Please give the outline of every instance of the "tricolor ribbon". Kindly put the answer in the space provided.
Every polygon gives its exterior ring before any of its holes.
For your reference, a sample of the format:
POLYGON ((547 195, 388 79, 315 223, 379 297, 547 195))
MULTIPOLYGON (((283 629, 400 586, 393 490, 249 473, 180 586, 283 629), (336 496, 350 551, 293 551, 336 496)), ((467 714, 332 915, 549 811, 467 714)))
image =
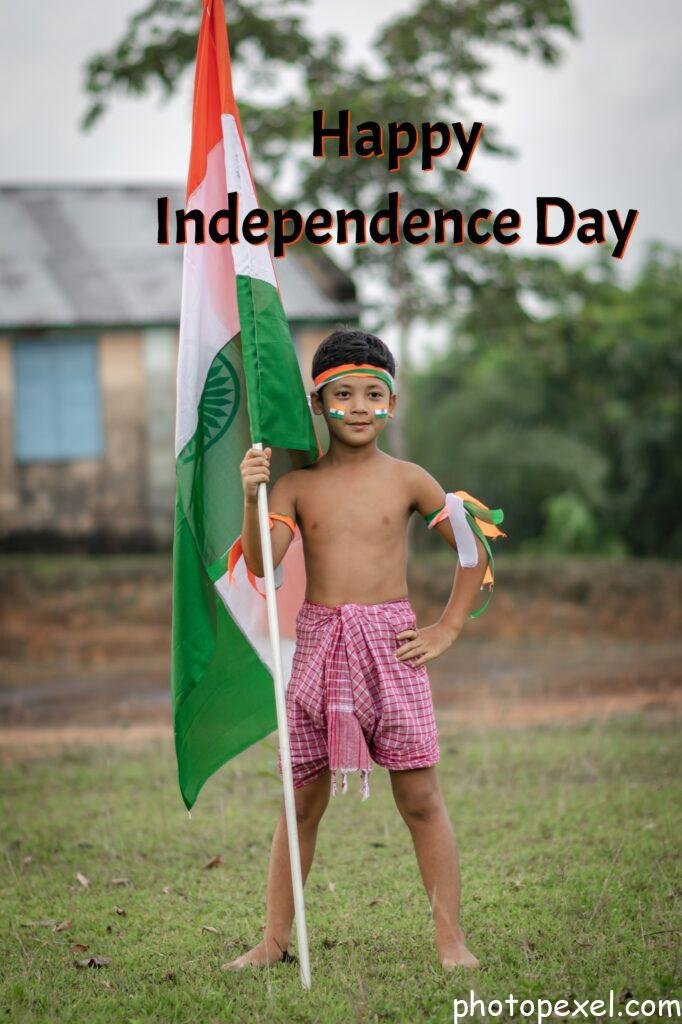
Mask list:
POLYGON ((488 586, 490 593, 484 604, 471 614, 470 618, 477 618, 486 610, 491 600, 494 584, 494 561, 492 551, 487 538, 506 537, 505 533, 498 529, 498 525, 504 520, 503 509, 491 509, 464 491, 447 492, 445 505, 439 510, 426 516, 429 530, 448 517, 452 527, 460 565, 464 568, 475 567, 478 563, 478 552, 476 537, 481 541, 487 556, 487 565, 482 586, 488 586))
POLYGON ((395 389, 394 379, 392 375, 386 368, 371 364, 361 364, 345 363, 330 367, 318 374, 313 380, 313 390, 319 393, 324 385, 335 381, 347 375, 373 375, 387 384, 392 395, 395 389))
MULTIPOLYGON (((229 548, 226 558, 226 563, 228 583, 232 583, 236 564, 243 555, 241 534, 229 548)), ((289 527, 294 535, 297 528, 294 521, 290 516, 274 513, 268 513, 269 529, 273 529, 275 520, 282 521, 289 527)), ((257 581, 263 577, 257 577, 247 566, 247 577, 251 585, 261 597, 266 598, 266 593, 258 588, 257 581)), ((283 567, 281 563, 276 568, 274 573, 275 589, 279 588, 283 582, 283 567)))

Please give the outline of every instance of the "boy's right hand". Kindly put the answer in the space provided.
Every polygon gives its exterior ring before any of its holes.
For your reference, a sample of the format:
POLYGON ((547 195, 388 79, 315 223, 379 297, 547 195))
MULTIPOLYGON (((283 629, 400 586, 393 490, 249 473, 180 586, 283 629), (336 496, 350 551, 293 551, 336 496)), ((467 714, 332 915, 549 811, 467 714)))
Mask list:
POLYGON ((267 447, 263 451, 253 448, 248 449, 240 465, 245 504, 257 504, 258 487, 261 482, 269 483, 270 475, 270 462, 271 448, 267 447))

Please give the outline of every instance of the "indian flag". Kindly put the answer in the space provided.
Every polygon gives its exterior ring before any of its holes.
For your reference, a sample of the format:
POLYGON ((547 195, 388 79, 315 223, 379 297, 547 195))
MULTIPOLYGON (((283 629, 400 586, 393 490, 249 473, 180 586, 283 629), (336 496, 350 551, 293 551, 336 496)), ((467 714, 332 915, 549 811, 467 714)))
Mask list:
MULTIPOLYGON (((187 243, 184 252, 176 421, 176 496, 174 536, 171 694, 180 791, 189 811, 206 780, 229 759, 277 728, 264 584, 248 574, 242 557, 237 563, 230 583, 227 578, 227 554, 241 533, 243 506, 240 461, 253 442, 272 446, 271 483, 290 468, 314 461, 320 453, 294 347, 284 314, 270 254, 266 245, 213 243, 208 237, 204 244, 187 243)), ((204 0, 196 63, 191 151, 186 198, 186 208, 202 210, 206 219, 227 206, 227 192, 238 192, 240 218, 258 205, 233 90, 223 0, 204 0)), ((300 536, 297 530, 276 577, 284 681, 290 677, 295 635, 295 617, 304 596, 305 576, 300 536)))

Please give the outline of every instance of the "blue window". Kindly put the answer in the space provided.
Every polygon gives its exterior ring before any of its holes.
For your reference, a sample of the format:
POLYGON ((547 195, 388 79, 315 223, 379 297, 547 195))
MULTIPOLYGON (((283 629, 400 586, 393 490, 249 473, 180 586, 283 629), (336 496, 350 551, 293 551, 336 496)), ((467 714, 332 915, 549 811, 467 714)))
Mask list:
POLYGON ((18 462, 95 458, 103 455, 103 436, 100 403, 97 344, 93 338, 59 337, 15 340, 13 347, 15 379, 15 451, 18 462))

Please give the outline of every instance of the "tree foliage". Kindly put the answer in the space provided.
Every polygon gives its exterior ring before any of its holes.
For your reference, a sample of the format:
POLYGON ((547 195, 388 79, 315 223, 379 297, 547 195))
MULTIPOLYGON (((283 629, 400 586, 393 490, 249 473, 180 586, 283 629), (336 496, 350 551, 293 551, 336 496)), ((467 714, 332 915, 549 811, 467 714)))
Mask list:
POLYGON ((657 244, 651 246, 637 280, 627 288, 614 283, 607 259, 586 270, 570 271, 550 259, 524 258, 501 262, 497 276, 492 271, 459 319, 446 352, 413 380, 413 412, 408 423, 412 457, 426 465, 448 489, 465 488, 488 503, 505 505, 513 543, 543 537, 548 547, 564 550, 625 550, 638 555, 682 555, 682 529, 676 504, 682 487, 682 413, 679 396, 682 373, 682 257, 679 251, 657 244), (531 298, 551 300, 554 310, 542 318, 527 311, 531 298))
MULTIPOLYGON (((590 269, 571 270, 551 258, 520 257, 488 246, 419 246, 349 246, 347 252, 360 280, 372 280, 380 294, 368 326, 398 325, 402 404, 411 445, 394 447, 428 466, 447 488, 462 487, 506 508, 512 543, 542 543, 557 550, 627 550, 637 554, 682 553, 676 501, 682 482, 682 430, 679 405, 680 355, 680 253, 653 245, 638 278, 630 288, 618 285, 610 257, 599 254, 590 269), (415 322, 433 320, 451 326, 448 349, 426 372, 410 369, 410 340, 415 322)), ((350 58, 337 36, 320 38, 307 28, 298 0, 229 0, 226 9, 240 109, 256 177, 283 205, 374 210, 384 205, 388 191, 400 191, 403 207, 474 209, 488 203, 474 173, 455 170, 456 159, 441 161, 426 175, 414 158, 390 173, 385 159, 312 158, 310 111, 351 109, 354 120, 462 121, 469 126, 474 100, 500 101, 485 81, 497 47, 552 65, 560 59, 559 42, 577 36, 569 0, 415 0, 408 11, 388 21, 377 33, 369 62, 350 58)), ((88 61, 85 88, 91 102, 84 123, 94 126, 112 94, 174 93, 193 63, 201 8, 198 0, 152 0, 131 19, 119 43, 88 61)), ((488 121, 480 147, 491 153, 513 154, 488 121)), ((403 421, 397 419, 392 432, 399 438, 403 421)))
MULTIPOLYGON (((230 0, 226 9, 233 65, 247 77, 237 99, 256 177, 284 203, 303 209, 359 208, 370 213, 385 206, 387 192, 400 191, 404 211, 417 207, 473 210, 485 204, 486 193, 470 176, 455 169, 456 160, 440 161, 432 172, 424 174, 417 160, 404 160, 399 170, 389 173, 386 158, 347 160, 331 155, 320 161, 312 157, 312 109, 322 108, 332 116, 342 109, 351 109, 354 120, 429 122, 474 121, 467 114, 467 101, 480 97, 499 102, 500 96, 485 86, 493 49, 498 46, 552 65, 561 57, 556 37, 576 35, 570 0, 415 0, 412 9, 386 23, 375 37, 371 62, 349 58, 337 37, 318 38, 306 30, 295 0, 230 0), (282 195, 283 180, 296 182, 287 196, 282 195)), ((389 323, 398 326, 397 360, 401 368, 405 397, 409 394, 412 331, 415 323, 434 315, 445 289, 475 287, 476 246, 348 246, 350 263, 375 285, 369 325, 376 330, 389 323)), ((84 120, 90 126, 103 114, 107 96, 117 91, 141 93, 158 84, 166 95, 175 90, 185 68, 193 62, 199 14, 197 0, 153 0, 131 20, 122 39, 108 52, 94 56, 87 64, 85 90, 93 100, 84 120)), ((500 141, 496 127, 487 123, 480 148, 497 154, 514 152, 500 141)), ((403 409, 394 424, 398 453, 405 454, 403 409)))

